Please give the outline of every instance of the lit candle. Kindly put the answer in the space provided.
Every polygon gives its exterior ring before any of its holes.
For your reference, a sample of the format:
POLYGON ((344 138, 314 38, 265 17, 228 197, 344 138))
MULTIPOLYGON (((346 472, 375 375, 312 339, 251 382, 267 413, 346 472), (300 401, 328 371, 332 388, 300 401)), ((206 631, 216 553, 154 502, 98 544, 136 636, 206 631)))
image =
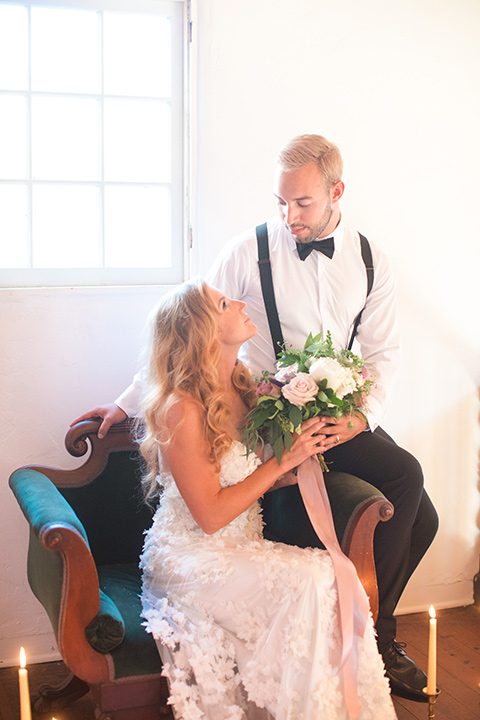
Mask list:
POLYGON ((24 648, 21 646, 20 653, 20 667, 18 672, 19 676, 20 706, 20 716, 21 720, 31 720, 31 708, 29 691, 28 680, 28 672, 26 668, 26 656, 24 648))
POLYGON ((437 642, 437 621, 434 607, 432 605, 429 609, 430 618, 429 623, 429 641, 428 664, 427 687, 427 695, 436 695, 437 689, 436 680, 437 660, 436 662, 437 642))

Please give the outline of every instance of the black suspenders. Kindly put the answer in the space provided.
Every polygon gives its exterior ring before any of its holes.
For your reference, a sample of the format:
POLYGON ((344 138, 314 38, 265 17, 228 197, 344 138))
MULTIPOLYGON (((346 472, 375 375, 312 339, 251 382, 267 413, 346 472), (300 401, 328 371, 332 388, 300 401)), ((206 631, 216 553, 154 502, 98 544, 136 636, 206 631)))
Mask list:
MULTIPOLYGON (((272 276, 269 249, 267 223, 256 227, 256 231, 258 251, 258 262, 262 291, 275 357, 277 357, 280 348, 284 343, 283 335, 279 319, 275 298, 272 276)), ((371 249, 367 238, 359 233, 362 258, 366 267, 367 279, 367 298, 372 288, 374 279, 374 272, 371 249)), ((355 320, 348 347, 350 351, 361 320, 364 307, 355 320)))
POLYGON ((275 298, 272 276, 269 249, 267 223, 256 227, 257 242, 258 248, 258 263, 263 297, 273 345, 275 359, 284 343, 282 330, 280 324, 275 298))
MULTIPOLYGON (((372 256, 370 245, 366 237, 359 233, 362 258, 365 265, 367 277, 367 289, 366 298, 369 295, 373 285, 374 277, 374 272, 372 256)), ((364 307, 357 316, 353 328, 347 350, 351 350, 365 306, 364 307)))

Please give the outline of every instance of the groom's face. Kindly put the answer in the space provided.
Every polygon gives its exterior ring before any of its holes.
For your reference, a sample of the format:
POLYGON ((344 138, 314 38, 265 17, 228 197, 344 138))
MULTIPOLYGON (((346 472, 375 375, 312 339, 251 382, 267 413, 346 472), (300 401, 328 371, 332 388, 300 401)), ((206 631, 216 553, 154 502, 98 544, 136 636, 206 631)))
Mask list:
POLYGON ((274 191, 281 218, 297 242, 305 243, 328 236, 336 227, 340 219, 339 200, 345 188, 340 180, 329 188, 326 187, 325 181, 316 164, 312 162, 296 170, 286 171, 277 166, 274 183, 274 191))

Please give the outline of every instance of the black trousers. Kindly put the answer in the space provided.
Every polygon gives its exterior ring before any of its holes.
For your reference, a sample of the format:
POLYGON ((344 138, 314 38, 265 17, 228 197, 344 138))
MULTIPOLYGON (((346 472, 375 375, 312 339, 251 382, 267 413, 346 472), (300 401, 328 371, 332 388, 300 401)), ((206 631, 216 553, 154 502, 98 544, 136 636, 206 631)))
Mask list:
POLYGON ((394 506, 394 516, 387 522, 380 522, 376 529, 374 539, 374 552, 379 594, 379 613, 376 625, 378 647, 380 651, 396 636, 396 622, 393 613, 409 579, 430 545, 438 529, 438 515, 424 488, 423 473, 420 464, 410 453, 399 447, 385 431, 378 427, 374 433, 364 431, 348 442, 334 447, 324 454, 324 458, 331 470, 347 472, 360 478, 378 488, 394 506))

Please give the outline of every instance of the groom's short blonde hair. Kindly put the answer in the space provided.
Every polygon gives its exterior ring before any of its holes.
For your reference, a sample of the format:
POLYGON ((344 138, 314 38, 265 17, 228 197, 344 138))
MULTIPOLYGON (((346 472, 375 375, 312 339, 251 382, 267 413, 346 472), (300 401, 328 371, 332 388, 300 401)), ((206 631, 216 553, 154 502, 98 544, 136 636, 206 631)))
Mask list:
POLYGON ((342 178, 343 168, 343 161, 338 147, 320 135, 307 134, 296 137, 289 141, 280 151, 277 156, 276 163, 285 172, 296 170, 312 162, 316 163, 319 170, 325 179, 327 189, 342 178))

